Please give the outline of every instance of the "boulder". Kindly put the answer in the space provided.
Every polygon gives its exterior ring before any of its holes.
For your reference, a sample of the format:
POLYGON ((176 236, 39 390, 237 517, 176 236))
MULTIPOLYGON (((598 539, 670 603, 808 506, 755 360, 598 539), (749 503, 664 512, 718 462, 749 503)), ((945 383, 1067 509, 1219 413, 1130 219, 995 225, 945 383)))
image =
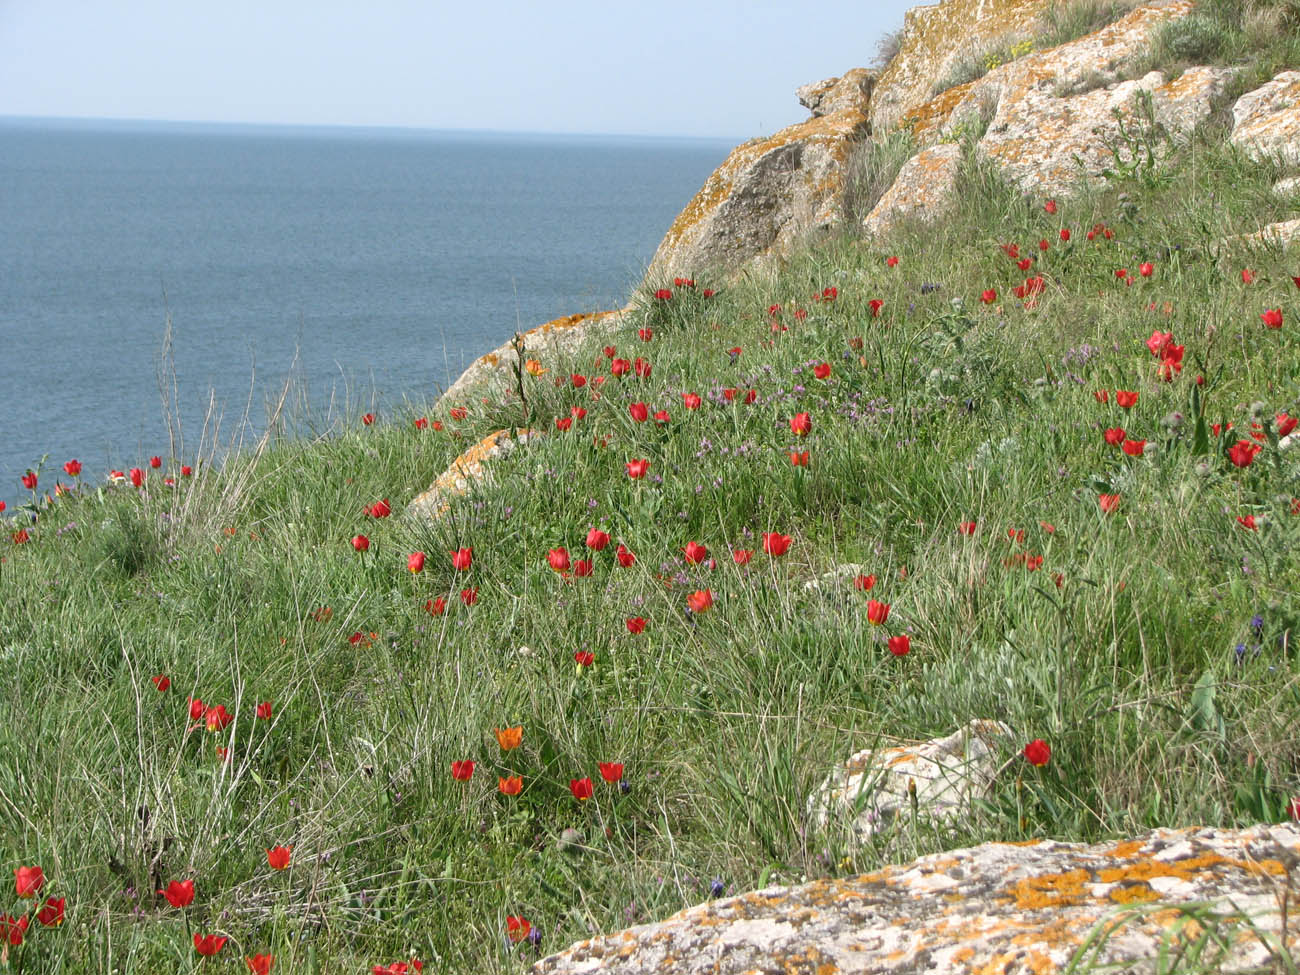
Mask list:
POLYGON ((1279 197, 1287 198, 1293 196, 1300 195, 1300 176, 1294 176, 1285 178, 1277 182, 1272 188, 1272 192, 1279 197))
POLYGON ((877 73, 868 69, 854 68, 839 77, 831 78, 801 86, 795 91, 800 104, 809 109, 813 117, 819 117, 845 109, 852 109, 866 114, 877 73))
POLYGON ((646 277, 652 287, 678 276, 696 277, 707 271, 732 271, 759 256, 780 255, 809 230, 838 222, 843 198, 844 168, 853 148, 867 134, 867 116, 856 108, 844 108, 788 127, 770 137, 754 139, 734 149, 675 220, 658 247, 646 277))
POLYGON ((517 431, 502 429, 492 433, 459 455, 444 472, 435 479, 430 488, 413 499, 406 507, 407 516, 437 520, 448 510, 452 498, 465 494, 474 484, 484 482, 490 474, 485 462, 506 456, 517 447, 541 435, 541 431, 531 430, 517 431))
POLYGON ((1269 224, 1257 231, 1247 234, 1224 238, 1220 243, 1250 248, 1271 247, 1286 249, 1300 240, 1300 218, 1291 220, 1269 224))
POLYGON ((957 65, 1004 40, 1009 44, 1032 37, 1039 18, 1051 0, 943 0, 935 4, 910 8, 905 14, 899 50, 877 80, 872 95, 869 115, 874 133, 882 133, 892 129, 933 98, 935 86, 950 76, 957 65))
POLYGON ((1081 969, 1156 970, 1156 960, 1197 959, 1196 970, 1233 971, 1280 969, 1274 952, 1285 935, 1293 958, 1300 944, 1294 916, 1294 883, 1300 852, 1300 827, 1289 824, 1238 829, 1161 829, 1135 838, 1088 844, 1040 840, 988 844, 933 855, 854 878, 822 880, 795 887, 776 886, 695 906, 666 920, 583 941, 534 965, 534 975, 663 975, 694 972, 726 975, 780 972, 831 973, 984 973, 1036 975, 1064 970, 1075 959, 1081 969))
POLYGON ((953 199, 958 170, 961 160, 961 147, 954 142, 924 148, 905 163, 895 180, 863 222, 864 228, 870 233, 883 233, 904 217, 931 217, 942 211, 953 199))
POLYGON ((1300 166, 1300 71, 1285 71, 1261 87, 1242 96, 1237 101, 1232 110, 1234 125, 1230 140, 1255 158, 1275 156, 1290 166, 1300 166))
MULTIPOLYGON (((558 356, 570 353, 590 334, 611 331, 632 310, 630 305, 621 310, 569 315, 544 323, 523 333, 525 358, 535 358, 549 368, 558 356)), ((474 361, 439 398, 437 406, 467 405, 471 399, 487 396, 498 398, 515 385, 516 355, 512 339, 474 361)))
POLYGON ((971 814, 973 799, 984 796, 997 772, 999 739, 1009 741, 1010 729, 1001 722, 976 718, 950 735, 915 744, 867 748, 856 753, 835 769, 809 798, 806 811, 811 824, 818 829, 844 828, 850 838, 860 844, 901 817, 910 817, 913 813, 931 821, 948 822, 971 814))

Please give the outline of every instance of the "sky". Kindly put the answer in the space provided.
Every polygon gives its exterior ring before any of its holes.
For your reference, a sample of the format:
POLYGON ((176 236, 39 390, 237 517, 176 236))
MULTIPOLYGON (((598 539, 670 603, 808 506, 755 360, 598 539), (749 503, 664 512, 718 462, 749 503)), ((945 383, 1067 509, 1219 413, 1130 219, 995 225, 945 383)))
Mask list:
POLYGON ((872 63, 881 36, 900 27, 910 0, 820 0, 815 6, 747 0, 666 0, 653 4, 608 0, 499 2, 464 0, 219 0, 0 0, 0 115, 107 118, 721 137, 743 141, 808 117, 793 93, 797 86, 872 63))

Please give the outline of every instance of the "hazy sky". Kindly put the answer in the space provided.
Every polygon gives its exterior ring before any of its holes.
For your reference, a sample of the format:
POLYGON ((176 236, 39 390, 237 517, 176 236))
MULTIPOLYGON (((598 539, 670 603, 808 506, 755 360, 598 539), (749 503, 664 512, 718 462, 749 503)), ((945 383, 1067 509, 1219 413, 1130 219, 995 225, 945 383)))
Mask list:
POLYGON ((564 132, 671 134, 748 138, 807 117, 792 93, 796 86, 870 63, 881 35, 899 27, 909 0, 822 0, 814 5, 728 0, 673 0, 634 4, 621 0, 489 2, 430 0, 121 0, 0 0, 0 114, 326 124, 353 124, 564 132))

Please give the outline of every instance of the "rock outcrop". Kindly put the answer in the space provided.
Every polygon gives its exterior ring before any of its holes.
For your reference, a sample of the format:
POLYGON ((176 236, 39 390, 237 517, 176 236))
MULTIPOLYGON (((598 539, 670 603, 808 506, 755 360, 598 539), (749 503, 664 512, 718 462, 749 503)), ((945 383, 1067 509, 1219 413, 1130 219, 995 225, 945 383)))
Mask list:
POLYGON ((1265 970, 1281 948, 1300 950, 1294 904, 1300 848, 1300 829, 1290 824, 1243 829, 1162 829, 1136 838, 1090 845, 1039 840, 1022 843, 994 843, 933 855, 854 878, 818 881, 797 887, 771 887, 690 908, 666 920, 583 941, 534 965, 534 975, 661 975, 702 972, 720 975, 767 972, 846 973, 996 973, 1000 975, 1036 975, 1063 970, 1076 956, 1089 971, 1092 964, 1147 971, 1162 951, 1170 954, 1198 943, 1209 953, 1199 957, 1212 971, 1265 970))
POLYGON ((867 135, 867 117, 859 108, 848 107, 788 127, 770 137, 751 140, 736 148, 680 213, 658 247, 646 278, 654 286, 678 276, 696 277, 707 271, 731 271, 757 257, 783 254, 808 230, 837 223, 842 205, 845 167, 854 146, 867 135))
POLYGON ((1300 71, 1288 71, 1280 74, 1261 87, 1242 96, 1233 107, 1234 127, 1230 140, 1254 157, 1275 156, 1290 166, 1300 166, 1300 71))
POLYGON ((872 233, 884 233, 902 218, 927 218, 935 216, 952 202, 962 154, 961 146, 952 142, 924 148, 904 164, 894 182, 863 221, 864 228, 872 233))
POLYGON ((520 431, 516 437, 514 431, 502 429, 492 433, 459 455, 443 473, 436 478, 430 488, 413 499, 407 506, 407 514, 414 517, 435 520, 447 512, 452 498, 465 494, 473 485, 481 483, 491 475, 485 462, 503 457, 519 446, 541 435, 540 431, 530 430, 520 431))
POLYGON ((1009 739, 1010 728, 998 721, 976 719, 948 736, 910 745, 869 748, 859 751, 833 771, 807 802, 808 819, 817 829, 842 828, 851 839, 861 844, 879 831, 891 828, 899 817, 915 815, 931 821, 950 822, 971 813, 973 800, 983 796, 993 781, 997 769, 999 739, 1009 739))
POLYGON ((813 117, 819 117, 846 109, 852 109, 865 114, 877 76, 876 72, 862 68, 855 68, 840 76, 800 86, 796 91, 799 103, 809 110, 813 117))

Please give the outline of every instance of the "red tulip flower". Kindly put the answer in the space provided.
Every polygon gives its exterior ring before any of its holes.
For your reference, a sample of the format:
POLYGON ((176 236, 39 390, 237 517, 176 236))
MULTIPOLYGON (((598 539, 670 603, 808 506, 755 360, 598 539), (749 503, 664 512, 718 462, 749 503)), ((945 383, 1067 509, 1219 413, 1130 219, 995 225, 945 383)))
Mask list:
POLYGON ((647 405, 643 402, 636 402, 629 405, 628 409, 631 417, 634 421, 639 423, 644 422, 649 418, 649 411, 647 405))
POLYGON ((164 674, 159 674, 152 677, 151 681, 159 692, 165 692, 170 688, 171 684, 170 678, 164 674))
POLYGON ((748 389, 744 398, 744 403, 747 405, 751 405, 756 401, 757 395, 756 389, 748 389))
POLYGON ((132 485, 138 488, 142 486, 145 480, 145 475, 143 469, 134 467, 129 470, 129 475, 132 485))
POLYGON ((1227 450, 1227 454, 1231 463, 1240 468, 1245 468, 1250 466, 1258 452, 1263 448, 1259 445, 1246 440, 1240 440, 1227 450))
POLYGON ((985 304, 991 304, 997 300, 997 291, 994 289, 986 289, 981 294, 981 302, 985 304))
POLYGON ((670 421, 670 414, 665 410, 660 410, 655 413, 653 418, 659 426, 667 425, 670 421))
POLYGON ((422 551, 418 551, 411 554, 408 558, 408 563, 407 567, 410 572, 414 574, 420 573, 423 569, 425 562, 425 555, 422 551))
POLYGON ((391 513, 391 507, 387 498, 385 498, 369 507, 366 512, 369 516, 377 519, 389 517, 391 513))
POLYGON ((45 880, 43 870, 40 866, 21 866, 14 869, 16 891, 19 898, 34 898, 44 884, 45 880))
POLYGON ((1029 257, 1026 257, 1018 262, 1017 267, 1023 271, 1027 271, 1032 267, 1033 259, 1029 257))
POLYGON ((173 908, 186 908, 195 900, 195 884, 193 880, 185 881, 171 881, 166 888, 158 891, 168 902, 173 908))
POLYGON ((1062 228, 1059 233, 1059 237, 1062 242, 1067 242, 1070 240, 1071 234, 1070 230, 1067 228, 1062 228))
POLYGON ((684 554, 687 561, 693 564, 699 564, 707 558, 708 552, 707 548, 703 545, 695 541, 690 541, 684 548, 684 554))
POLYGON ((426 601, 425 609, 430 615, 439 616, 445 612, 446 604, 445 598, 438 597, 426 601))
POLYGON ((1280 329, 1283 323, 1283 316, 1281 308, 1271 309, 1261 313, 1260 318, 1266 326, 1271 329, 1280 329))
POLYGON ((162 464, 162 461, 160 457, 155 455, 150 458, 149 463, 151 468, 156 469, 160 468, 162 464))
MULTIPOLYGON (((633 370, 636 376, 643 379, 650 378, 652 371, 652 366, 650 362, 638 356, 634 361, 633 366, 633 370)), ((650 330, 643 330, 648 333, 650 330)))
POLYGON ((501 794, 509 796, 518 795, 522 789, 522 776, 498 777, 498 790, 501 794))
POLYGON ((1040 767, 1045 765, 1049 762, 1051 754, 1050 746, 1041 739, 1035 739, 1025 746, 1022 753, 1027 761, 1032 765, 1040 767))
POLYGON ((887 621, 890 609, 890 604, 879 602, 875 600, 868 600, 867 613, 868 622, 874 625, 882 625, 887 621))
POLYGON ((702 402, 701 398, 698 394, 692 393, 684 393, 682 396, 684 408, 690 410, 694 410, 699 408, 702 402))
POLYGON ((589 651, 577 651, 573 654, 576 665, 581 669, 591 667, 594 663, 594 653, 589 651))
POLYGON ((778 533, 763 533, 763 549, 765 553, 773 557, 778 557, 785 554, 788 550, 792 540, 791 536, 778 533))
POLYGON ((868 301, 868 305, 872 313, 872 318, 879 318, 884 301, 880 299, 872 299, 868 301))
POLYGON ((886 259, 886 265, 891 268, 895 267, 899 262, 899 258, 896 256, 891 256, 886 259))
POLYGON ((423 430, 428 427, 428 422, 427 417, 422 416, 413 420, 413 424, 416 429, 423 430))
POLYGON ((191 465, 183 465, 181 468, 181 475, 184 477, 188 477, 192 476, 193 471, 191 465))
POLYGON ((364 426, 368 426, 372 425, 376 418, 374 413, 366 413, 361 418, 364 426))
POLYGON ((290 865, 292 846, 288 846, 280 845, 265 851, 268 863, 271 868, 277 870, 284 870, 290 865))
POLYGON ((273 702, 269 701, 263 701, 258 704, 256 708, 256 715, 257 719, 267 721, 271 720, 273 713, 273 702))
POLYGON ((588 776, 581 779, 574 779, 570 780, 569 785, 570 790, 575 799, 582 801, 590 799, 593 794, 593 787, 591 779, 588 776))
POLYGON ((655 291, 655 297, 657 300, 664 301, 671 300, 673 293, 670 289, 662 288, 655 291))
POLYGON ((1054 215, 1058 212, 1058 205, 1054 199, 1050 199, 1045 202, 1044 207, 1045 211, 1049 214, 1054 215))
POLYGON ((713 605, 713 595, 711 590, 699 590, 687 595, 686 599, 688 607, 692 613, 699 614, 708 611, 713 605))
POLYGON ((65 912, 65 898, 51 898, 47 899, 44 905, 36 914, 37 922, 46 927, 56 927, 63 923, 65 912))
POLYGON ((460 601, 467 607, 473 606, 477 602, 478 596, 478 587, 469 587, 461 590, 459 594, 460 601))
POLYGON ((832 372, 832 367, 828 362, 823 362, 813 367, 813 372, 815 377, 820 380, 825 380, 829 378, 832 372))
POLYGON ((476 762, 472 760, 465 760, 455 761, 451 761, 451 773, 453 778, 457 781, 469 781, 473 774, 476 762))
POLYGON ((1133 456, 1143 456, 1147 440, 1131 440, 1125 439, 1121 445, 1121 449, 1126 455, 1133 456))
POLYGON ((753 549, 743 548, 738 548, 731 551, 731 560, 738 565, 749 565, 749 560, 754 557, 754 553, 753 549))
POLYGON ((462 547, 450 553, 452 561, 453 568, 458 571, 467 571, 472 566, 472 548, 468 547, 462 547))
POLYGON ((864 592, 869 591, 873 588, 876 583, 876 576, 873 574, 864 575, 860 574, 855 577, 853 584, 855 590, 864 592))
POLYGON ((644 632, 647 622, 644 617, 635 617, 626 619, 626 625, 628 632, 634 635, 638 635, 644 632))
POLYGON ((636 557, 625 545, 620 544, 616 550, 616 557, 621 567, 626 568, 630 567, 635 563, 636 557))
POLYGON ((600 774, 605 782, 612 784, 619 782, 623 778, 624 767, 624 763, 600 762, 599 765, 600 774))
POLYGON ((1129 409, 1133 407, 1138 400, 1140 394, 1135 391, 1116 390, 1115 395, 1115 400, 1117 405, 1125 409, 1129 409))
POLYGON ((811 423, 810 414, 806 412, 795 414, 789 421, 789 425, 792 432, 797 436, 806 436, 811 430, 811 423))
POLYGON ((370 543, 369 538, 361 533, 352 537, 351 543, 355 550, 359 552, 363 552, 368 550, 370 543))
POLYGON ((1122 428, 1117 427, 1115 428, 1109 428, 1105 430, 1104 435, 1105 442, 1109 445, 1114 446, 1120 445, 1124 440, 1127 432, 1122 428))
POLYGON ((977 524, 975 521, 961 522, 958 527, 958 532, 964 535, 973 536, 976 532, 977 528, 977 524))
POLYGON ((70 476, 74 477, 79 476, 82 470, 82 465, 77 459, 72 459, 64 464, 64 471, 70 476))
POLYGON ((1142 277, 1148 278, 1152 276, 1154 269, 1153 263, 1148 262, 1144 262, 1139 265, 1139 272, 1142 277))
POLYGON ((250 971, 251 975, 269 975, 276 956, 268 954, 259 954, 252 956, 246 956, 245 961, 250 971))
POLYGON ((789 456, 792 466, 808 466, 810 456, 808 451, 799 452, 797 451, 790 451, 789 456))
POLYGON ((1103 513, 1109 514, 1114 512, 1119 506, 1121 499, 1121 495, 1117 493, 1113 494, 1098 494, 1098 500, 1099 506, 1103 513))
POLYGON ((450 418, 457 421, 461 421, 465 419, 467 415, 467 408, 463 407, 454 407, 449 410, 449 414, 450 418))
POLYGON ((573 562, 573 572, 576 577, 588 577, 592 575, 593 571, 593 562, 590 560, 584 560, 580 559, 573 562))
POLYGON ((1250 284, 1254 282, 1255 278, 1254 272, 1249 269, 1243 269, 1240 274, 1242 282, 1245 284, 1250 284))
POLYGON ((203 956, 213 956, 220 952, 228 940, 227 936, 219 936, 211 934, 203 935, 195 933, 193 939, 196 952, 203 956))
POLYGON ((645 477, 649 465, 649 461, 645 459, 634 459, 626 462, 626 467, 628 477, 632 479, 639 479, 645 477))
POLYGON ((566 549, 562 547, 555 549, 548 549, 548 563, 551 569, 558 572, 568 571, 570 567, 570 560, 569 555, 566 549))
MULTIPOLYGON (((507 916, 507 936, 511 942, 518 943, 527 938, 531 930, 531 924, 527 919, 521 916, 507 916)), ((668 296, 671 297, 671 292, 668 292, 668 296)))
POLYGON ((1256 520, 1253 514, 1245 516, 1237 516, 1236 520, 1242 528, 1252 531, 1257 530, 1256 520))
POLYGON ((38 483, 38 475, 29 469, 20 479, 24 487, 29 490, 34 490, 38 483))
POLYGON ((200 720, 206 712, 206 707, 203 701, 197 698, 190 698, 188 703, 190 719, 196 721, 200 720))
POLYGON ((223 704, 207 708, 204 719, 207 730, 215 732, 225 729, 233 720, 233 716, 225 708, 223 704))
POLYGON ((610 370, 613 375, 617 377, 621 377, 631 370, 631 362, 625 358, 616 358, 611 361, 610 366, 610 370))
POLYGON ((0 944, 7 944, 11 946, 18 946, 22 944, 24 936, 29 926, 29 919, 26 915, 16 918, 10 915, 0 915, 0 944))
POLYGON ((573 422, 572 417, 562 417, 554 419, 556 429, 562 432, 570 430, 573 422))
POLYGON ((898 657, 907 655, 910 651, 910 637, 905 634, 890 637, 888 641, 888 648, 891 654, 898 657))

